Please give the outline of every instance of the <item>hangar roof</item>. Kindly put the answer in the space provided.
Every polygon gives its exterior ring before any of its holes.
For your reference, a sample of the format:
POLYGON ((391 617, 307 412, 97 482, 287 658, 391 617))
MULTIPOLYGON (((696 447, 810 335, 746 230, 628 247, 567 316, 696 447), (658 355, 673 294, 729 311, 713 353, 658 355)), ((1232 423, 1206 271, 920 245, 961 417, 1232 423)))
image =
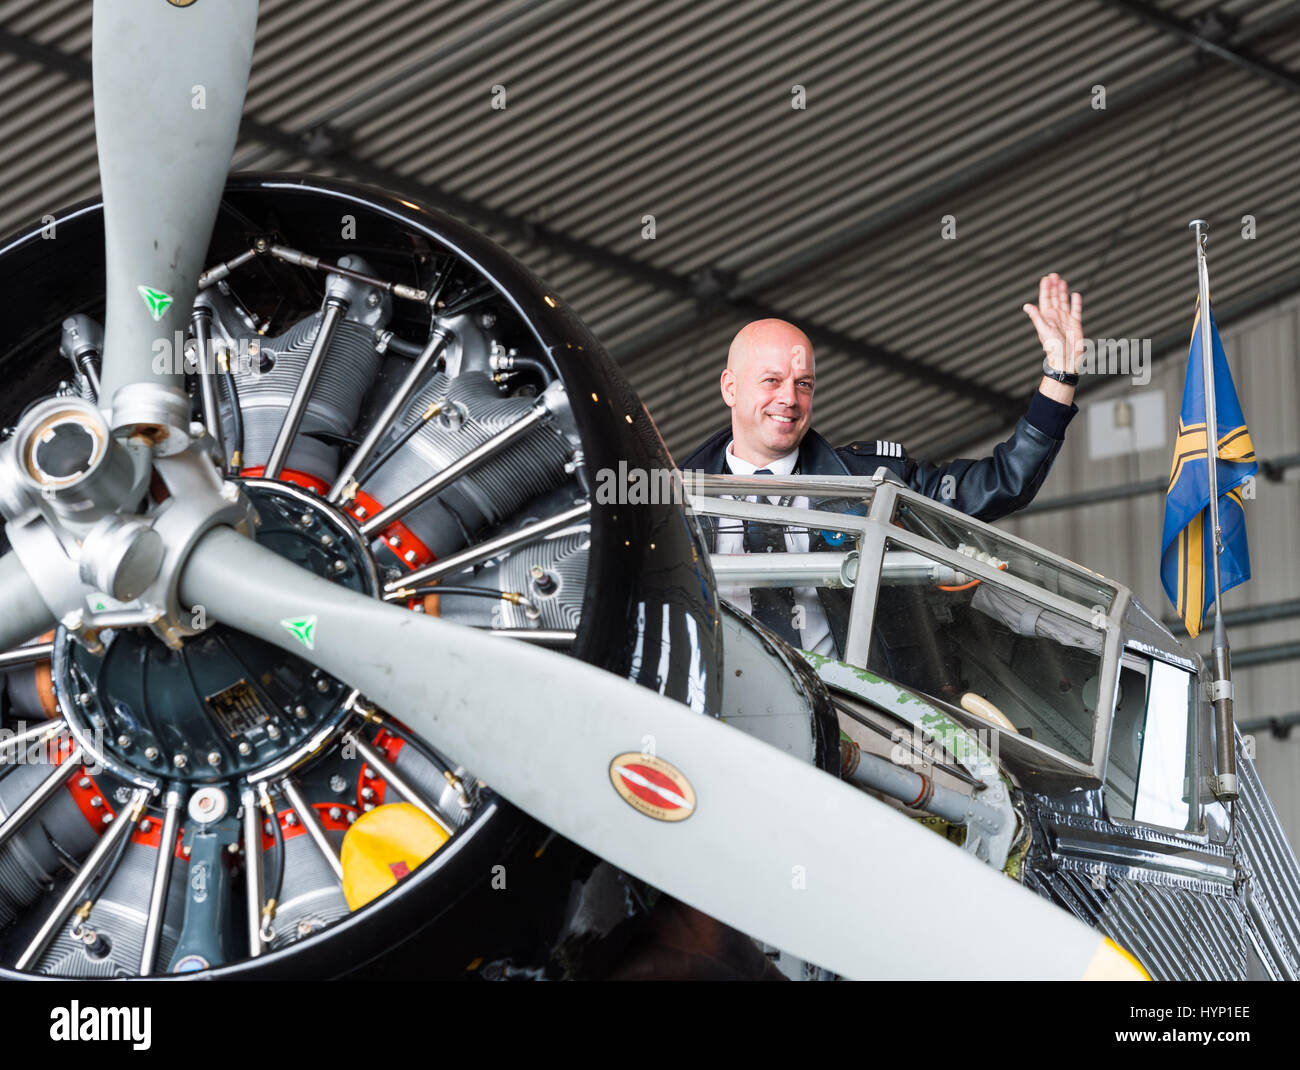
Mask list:
MULTIPOLYGON (((803 325, 819 347, 816 426, 831 439, 894 438, 937 460, 1011 424, 1038 378, 1041 353, 1020 305, 1035 298, 1038 275, 1056 269, 1084 294, 1089 337, 1151 338, 1156 355, 1185 351, 1197 281, 1189 218, 1210 219, 1210 278, 1221 325, 1300 290, 1300 194, 1294 180, 1300 149, 1300 3, 1293 0, 912 0, 867 4, 834 0, 545 0, 430 2, 403 0, 262 0, 253 74, 235 166, 350 176, 446 209, 490 233, 551 283, 621 361, 679 457, 722 421, 715 383, 732 333, 747 319, 777 314, 803 325), (943 217, 954 218, 956 238, 942 237, 943 217)), ((90 75, 90 5, 83 0, 0 0, 0 232, 35 223, 43 213, 97 192, 90 75)))

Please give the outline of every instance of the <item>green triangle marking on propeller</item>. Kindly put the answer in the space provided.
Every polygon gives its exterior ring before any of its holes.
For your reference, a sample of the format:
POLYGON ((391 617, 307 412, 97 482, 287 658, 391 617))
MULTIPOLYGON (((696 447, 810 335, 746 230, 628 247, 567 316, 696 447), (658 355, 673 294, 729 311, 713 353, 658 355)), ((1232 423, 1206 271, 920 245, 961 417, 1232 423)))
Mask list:
POLYGON ((172 305, 174 297, 151 287, 141 285, 136 288, 144 300, 154 321, 159 321, 165 312, 172 305))
POLYGON ((287 629, 291 634, 309 650, 314 649, 315 643, 314 635, 317 619, 317 615, 310 615, 299 618, 287 618, 280 621, 281 625, 287 629))

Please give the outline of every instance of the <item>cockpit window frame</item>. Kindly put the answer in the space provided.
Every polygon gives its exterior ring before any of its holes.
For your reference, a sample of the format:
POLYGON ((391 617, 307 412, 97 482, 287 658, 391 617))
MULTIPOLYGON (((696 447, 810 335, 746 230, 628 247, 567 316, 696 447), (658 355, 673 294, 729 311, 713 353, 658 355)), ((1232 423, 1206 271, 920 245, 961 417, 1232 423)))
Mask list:
MULTIPOLYGON (((1205 777, 1206 772, 1202 767, 1202 732, 1206 711, 1200 699, 1200 682, 1198 668, 1194 660, 1171 656, 1144 643, 1128 641, 1121 652, 1121 669, 1127 660, 1164 663, 1189 675, 1189 703, 1192 729, 1189 733, 1191 753, 1190 764, 1198 781, 1205 777)), ((1147 829, 1208 844, 1211 839, 1209 824, 1206 816, 1206 802, 1200 789, 1193 791, 1189 807, 1194 808, 1194 829, 1177 828, 1155 822, 1115 816, 1109 804, 1110 785, 1108 780, 1103 778, 1103 801, 1108 819, 1115 825, 1138 829, 1147 829)), ((1108 744, 1105 772, 1109 776, 1110 749, 1108 744)), ((1149 667, 1144 675, 1150 680, 1149 667)), ((1144 705, 1143 717, 1147 713, 1144 705)))
POLYGON ((776 523, 800 523, 852 534, 858 538, 859 561, 843 660, 850 665, 866 666, 886 542, 905 547, 1104 632, 1097 707, 1094 711, 1090 758, 1087 763, 1033 740, 1020 741, 1028 755, 1040 750, 1058 775, 1062 770, 1103 785, 1124 639, 1123 620, 1132 596, 1127 588, 1078 564, 891 481, 872 477, 796 476, 779 477, 727 476, 682 472, 689 505, 697 514, 751 518, 776 523), (952 512, 955 522, 988 530, 990 536, 1067 573, 1081 573, 1113 592, 1109 607, 1085 608, 1078 602, 964 554, 936 540, 895 526, 892 522, 898 502, 917 502, 923 509, 952 512), (819 490, 851 499, 856 491, 869 500, 866 516, 743 501, 745 497, 787 495, 817 497, 819 490), (1101 701, 1102 694, 1110 697, 1108 704, 1101 701))

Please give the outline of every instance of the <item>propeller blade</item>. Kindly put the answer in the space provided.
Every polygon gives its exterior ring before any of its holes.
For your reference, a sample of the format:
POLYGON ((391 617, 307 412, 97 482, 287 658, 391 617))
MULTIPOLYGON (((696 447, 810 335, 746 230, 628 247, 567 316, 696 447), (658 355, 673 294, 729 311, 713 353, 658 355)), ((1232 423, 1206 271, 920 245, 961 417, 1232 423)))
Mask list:
POLYGON ((186 328, 236 140, 251 60, 257 13, 257 0, 224 0, 177 5, 159 0, 142 3, 94 0, 92 54, 96 132, 104 207, 107 285, 101 399, 106 409, 121 386, 148 380, 179 388, 183 378, 172 340, 186 328), (154 369, 156 342, 165 340, 171 359, 161 371, 154 369))
POLYGON ((0 651, 7 651, 53 628, 56 621, 15 554, 11 551, 0 557, 0 651))
POLYGON ((747 933, 845 976, 1079 979, 1106 967, 1140 977, 1139 969, 1101 935, 916 824, 846 784, 756 739, 594 666, 524 643, 514 643, 385 604, 319 578, 228 529, 214 529, 199 542, 181 575, 181 598, 216 619, 314 662, 391 712, 538 820, 615 865, 747 933))

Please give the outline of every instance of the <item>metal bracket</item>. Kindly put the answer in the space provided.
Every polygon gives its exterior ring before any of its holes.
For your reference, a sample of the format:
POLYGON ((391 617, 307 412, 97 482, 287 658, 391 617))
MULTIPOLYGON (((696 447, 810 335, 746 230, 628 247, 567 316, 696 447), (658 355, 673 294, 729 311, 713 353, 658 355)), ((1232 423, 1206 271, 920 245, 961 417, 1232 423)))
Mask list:
POLYGON ((1231 701, 1234 699, 1234 688, 1231 680, 1213 680, 1208 683, 1209 698, 1211 702, 1217 702, 1223 699, 1231 701))
POLYGON ((1238 779, 1235 774, 1222 774, 1208 778, 1209 786, 1218 801, 1228 802, 1236 800, 1239 796, 1238 779))

